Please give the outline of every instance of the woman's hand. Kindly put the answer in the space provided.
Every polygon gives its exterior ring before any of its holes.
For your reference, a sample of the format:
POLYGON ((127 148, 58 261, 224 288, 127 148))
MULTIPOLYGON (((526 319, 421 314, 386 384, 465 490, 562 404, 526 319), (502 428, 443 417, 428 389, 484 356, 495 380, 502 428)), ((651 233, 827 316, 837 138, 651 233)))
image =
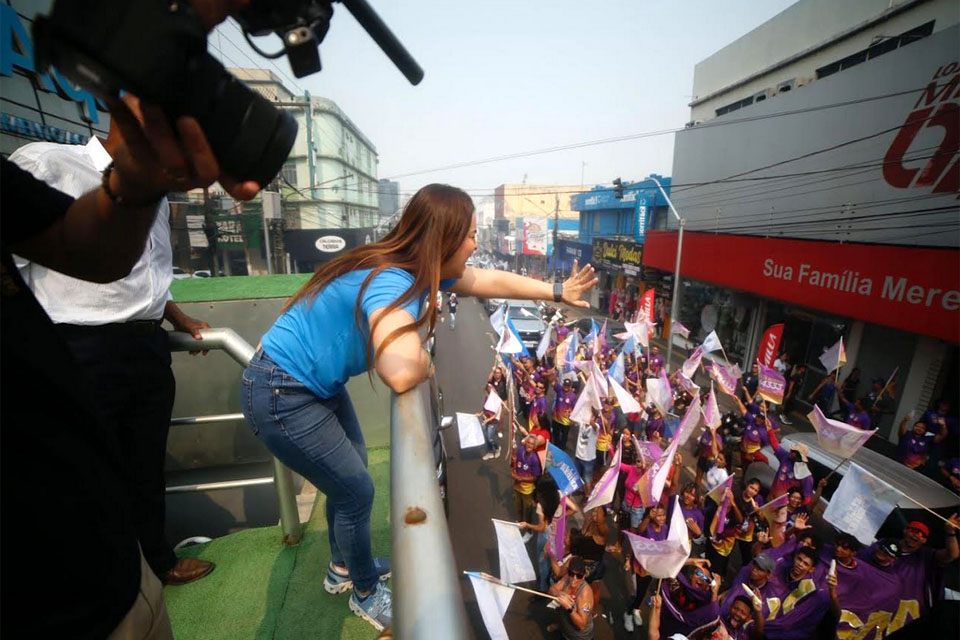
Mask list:
POLYGON ((578 269, 578 265, 577 260, 574 260, 571 272, 571 276, 563 283, 563 291, 562 298, 564 302, 573 306, 584 308, 589 308, 589 303, 580 298, 599 282, 594 269, 589 263, 582 269, 578 269))

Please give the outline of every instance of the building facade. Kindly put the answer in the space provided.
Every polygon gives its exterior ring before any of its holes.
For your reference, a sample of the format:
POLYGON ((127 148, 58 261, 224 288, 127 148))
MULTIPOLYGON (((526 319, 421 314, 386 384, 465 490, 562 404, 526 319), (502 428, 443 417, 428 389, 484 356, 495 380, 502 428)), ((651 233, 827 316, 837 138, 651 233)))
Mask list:
POLYGON ((583 254, 588 246, 599 281, 590 303, 608 313, 616 313, 617 302, 622 302, 624 317, 647 287, 641 269, 643 246, 648 230, 665 224, 664 218, 667 214, 667 203, 654 180, 660 183, 669 197, 672 181, 670 177, 651 174, 648 178, 635 182, 622 183, 619 187, 602 185, 572 197, 572 206, 579 214, 578 247, 567 247, 568 255, 575 251, 583 254))
MULTIPOLYGON (((760 338, 770 325, 785 325, 780 350, 809 367, 799 397, 804 401, 826 374, 818 359, 822 352, 843 336, 848 358, 841 380, 858 368, 861 381, 856 393, 865 396, 873 378, 887 379, 897 370, 896 411, 881 422, 881 433, 894 439, 900 419, 913 409, 924 409, 941 396, 957 407, 960 329, 960 221, 957 205, 960 171, 957 141, 960 78, 958 8, 954 1, 861 1, 840 3, 802 0, 696 66, 690 126, 676 134, 672 199, 686 223, 682 252, 679 318, 697 341, 716 329, 731 360, 748 363, 758 356, 760 338)), ((651 231, 644 246, 644 269, 671 283, 678 240, 676 231, 651 231)), ((657 288, 668 307, 670 286, 657 288)))
POLYGON ((399 195, 399 183, 395 181, 384 179, 379 179, 379 211, 381 218, 389 218, 395 214, 400 208, 399 195))

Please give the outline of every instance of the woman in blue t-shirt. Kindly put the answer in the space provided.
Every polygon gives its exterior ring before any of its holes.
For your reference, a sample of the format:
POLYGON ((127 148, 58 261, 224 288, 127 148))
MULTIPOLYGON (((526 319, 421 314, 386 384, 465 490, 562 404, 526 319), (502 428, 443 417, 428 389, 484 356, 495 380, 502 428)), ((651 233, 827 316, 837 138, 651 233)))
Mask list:
POLYGON ((438 309, 431 303, 441 290, 487 298, 562 300, 575 306, 588 307, 580 299, 597 281, 589 264, 579 271, 575 262, 570 279, 554 285, 506 272, 465 267, 477 244, 473 202, 464 191, 450 186, 435 184, 421 188, 411 199, 395 228, 381 241, 352 249, 318 268, 314 276, 288 301, 243 375, 241 392, 244 414, 252 431, 280 461, 306 478, 325 494, 331 556, 324 587, 331 594, 351 591, 350 609, 380 630, 391 622, 391 593, 382 581, 391 574, 388 560, 373 558, 370 541, 370 516, 374 493, 363 436, 345 386, 350 377, 374 370, 396 394, 412 389, 433 374, 433 365, 417 330, 433 335, 438 309))

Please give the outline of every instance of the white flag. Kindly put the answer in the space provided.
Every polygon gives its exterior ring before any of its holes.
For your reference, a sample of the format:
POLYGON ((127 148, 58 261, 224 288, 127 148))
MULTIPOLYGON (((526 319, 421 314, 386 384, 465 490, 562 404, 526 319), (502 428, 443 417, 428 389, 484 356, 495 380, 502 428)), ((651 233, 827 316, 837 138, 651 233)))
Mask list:
POLYGON ((506 304, 501 304, 490 317, 490 323, 497 335, 502 335, 505 327, 505 322, 506 304))
POLYGON ((460 448, 463 449, 479 446, 484 444, 485 440, 481 426, 478 417, 474 414, 456 412, 460 443, 460 448))
POLYGON ((483 621, 491 640, 509 640, 503 621, 503 617, 506 612, 515 589, 489 581, 477 576, 468 574, 476 596, 477 602, 483 621))
POLYGON ((665 386, 660 378, 647 378, 646 383, 647 398, 660 412, 664 419, 673 403, 672 393, 668 384, 665 386))
POLYGON ((683 324, 678 321, 671 323, 670 332, 681 335, 685 339, 689 338, 689 329, 684 326, 683 324))
POLYGON ((675 437, 679 442, 679 446, 684 446, 687 441, 699 424, 702 411, 699 396, 695 396, 689 405, 680 423, 675 437))
POLYGON ((622 457, 622 440, 618 445, 617 450, 612 460, 608 469, 606 469, 601 478, 593 488, 587 501, 581 509, 585 513, 596 507, 608 504, 613 500, 617 487, 617 481, 619 477, 621 459, 622 457))
POLYGON ((616 397, 621 410, 623 414, 640 413, 642 410, 641 405, 619 384, 612 377, 608 377, 608 381, 616 397))
POLYGON ((703 348, 706 352, 711 352, 719 350, 722 350, 722 345, 715 331, 711 331, 704 340, 702 344, 703 348))
POLYGON ((675 578, 682 568, 690 555, 691 547, 688 531, 679 504, 679 499, 675 497, 667 538, 662 541, 656 541, 636 535, 628 531, 624 531, 630 543, 634 555, 640 564, 652 577, 670 579, 675 578))
POLYGON ((593 417, 591 408, 601 410, 601 402, 595 391, 596 387, 589 378, 581 392, 570 415, 571 421, 581 424, 587 424, 591 422, 593 417))
POLYGON ((483 406, 483 409, 492 413, 499 418, 503 403, 502 400, 497 393, 491 390, 488 394, 487 398, 483 406))
POLYGON ((818 435, 818 439, 822 447, 827 451, 843 458, 851 458, 877 430, 864 430, 839 421, 826 418, 819 407, 815 404, 813 409, 807 416, 818 435))
POLYGON ((497 537, 500 568, 500 580, 513 584, 532 581, 536 579, 536 575, 533 566, 523 542, 519 528, 514 524, 493 519, 497 537))
POLYGON ((702 409, 705 423, 712 431, 721 425, 721 415, 717 403, 715 392, 713 387, 713 383, 711 380, 711 388, 704 405, 702 409))
POLYGON ((701 362, 704 351, 704 346, 702 345, 697 347, 684 363, 682 365, 682 372, 688 379, 692 380, 701 362))
POLYGON ((828 374, 840 368, 846 361, 846 357, 842 337, 835 344, 824 352, 819 359, 828 374))
POLYGON ((509 327, 505 325, 502 332, 496 351, 502 353, 513 354, 522 352, 524 347, 517 337, 509 327))
POLYGON ((537 357, 542 359, 546 353, 547 349, 549 348, 554 326, 551 324, 546 327, 543 336, 536 350, 537 357))
POLYGON ((832 497, 823 515, 824 519, 842 531, 853 535, 865 545, 872 544, 877 532, 899 500, 900 493, 888 484, 852 462, 849 468, 832 497))
POLYGON ((646 348, 649 348, 649 338, 651 325, 645 320, 641 320, 635 323, 625 322, 624 325, 627 332, 633 335, 637 342, 646 348))

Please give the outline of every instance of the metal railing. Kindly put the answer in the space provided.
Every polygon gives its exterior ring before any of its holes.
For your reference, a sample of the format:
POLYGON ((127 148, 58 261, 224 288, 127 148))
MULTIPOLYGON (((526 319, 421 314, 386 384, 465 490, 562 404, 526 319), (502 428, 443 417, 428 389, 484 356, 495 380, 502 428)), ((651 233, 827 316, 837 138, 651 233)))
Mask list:
POLYGON ((393 592, 393 617, 392 628, 394 637, 406 640, 467 637, 465 610, 445 515, 436 475, 428 395, 429 383, 425 382, 416 388, 399 395, 391 393, 391 501, 393 592))
MULTIPOLYGON (((184 493, 258 486, 272 483, 275 485, 284 540, 285 544, 296 544, 300 541, 301 529, 291 471, 273 456, 273 478, 260 478, 210 483, 173 486, 167 488, 167 493, 184 493)), ((256 350, 233 330, 228 328, 201 329, 202 340, 198 340, 188 333, 178 332, 169 332, 170 351, 222 350, 241 366, 247 367, 256 350)), ((177 418, 171 420, 171 425, 202 424, 240 420, 244 417, 242 413, 233 413, 177 418)))

